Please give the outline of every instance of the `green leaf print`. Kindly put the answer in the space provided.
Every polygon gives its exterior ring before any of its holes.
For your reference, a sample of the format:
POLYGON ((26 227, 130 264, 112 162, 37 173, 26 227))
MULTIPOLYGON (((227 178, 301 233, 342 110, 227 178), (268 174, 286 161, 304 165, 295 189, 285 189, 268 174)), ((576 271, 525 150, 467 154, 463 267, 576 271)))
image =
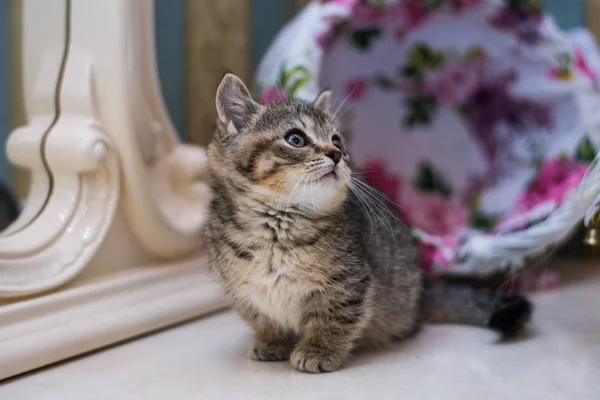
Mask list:
POLYGON ((489 215, 484 213, 480 211, 480 194, 478 194, 473 196, 468 200, 467 204, 470 214, 471 226, 476 229, 484 231, 489 231, 493 229, 496 225, 499 219, 499 216, 489 215))
POLYGON ((380 75, 377 75, 373 78, 375 85, 384 90, 392 90, 396 85, 394 81, 390 78, 382 74, 378 74, 380 75))
POLYGON ((373 7, 382 8, 386 6, 386 0, 367 0, 367 2, 369 5, 373 7))
POLYGON ((411 79, 422 79, 424 74, 424 70, 413 65, 408 65, 401 68, 400 71, 401 76, 411 79))
POLYGON ((375 28, 370 29, 366 29, 354 30, 351 34, 351 40, 358 49, 362 50, 366 50, 370 47, 373 40, 377 38, 381 35, 381 30, 375 28))
POLYGON ((562 52, 555 56, 556 60, 559 65, 559 68, 564 69, 570 69, 573 63, 573 58, 571 54, 562 52))
POLYGON ((421 83, 424 81, 426 70, 438 69, 445 64, 445 57, 443 52, 435 52, 427 44, 416 44, 410 51, 408 55, 408 63, 405 65, 400 67, 398 71, 400 76, 407 79, 411 79, 421 83))
POLYGON ((496 225, 498 220, 497 216, 486 215, 478 211, 474 211, 471 215, 471 225, 473 228, 485 231, 489 231, 493 229, 496 225))
POLYGON ((524 11, 528 10, 535 11, 541 10, 542 7, 541 0, 505 0, 506 7, 510 9, 520 11, 524 11))
POLYGON ((278 85, 281 88, 285 88, 286 86, 288 77, 286 73, 285 63, 282 63, 279 74, 278 85))
POLYGON ((307 68, 303 66, 296 66, 289 70, 286 69, 285 65, 282 65, 280 70, 278 83, 279 87, 286 91, 290 97, 294 97, 298 90, 305 86, 309 83, 311 79, 311 75, 307 68))
POLYGON ((577 160, 588 163, 591 163, 595 158, 597 153, 590 139, 586 136, 581 142, 576 152, 576 156, 577 160))
POLYGON ((437 108, 437 99, 432 96, 424 95, 426 96, 419 96, 408 98, 406 101, 407 114, 404 121, 404 125, 407 127, 414 127, 418 125, 426 125, 430 124, 432 120, 432 116, 435 112, 437 108))
POLYGON ((436 69, 444 65, 445 61, 445 57, 443 52, 436 52, 431 49, 428 45, 424 44, 416 44, 409 55, 410 65, 419 69, 436 69))
POLYGON ((474 46, 469 49, 465 58, 469 61, 477 60, 486 57, 486 51, 483 47, 479 46, 474 46))
POLYGON ((449 184, 445 180, 439 171, 438 172, 431 163, 425 161, 420 164, 417 178, 414 184, 417 188, 424 192, 437 193, 444 197, 449 198, 452 194, 452 190, 449 184))
POLYGON ((444 2, 444 0, 418 0, 415 2, 419 3, 429 11, 435 10, 437 8, 441 6, 444 2))
POLYGON ((471 105, 467 103, 462 103, 464 104, 459 104, 456 108, 457 113, 464 117, 468 116, 471 111, 472 107, 471 105))
POLYGON ((310 77, 304 77, 297 79, 290 87, 288 91, 289 95, 293 98, 300 89, 307 85, 310 81, 310 77))
POLYGON ((287 88, 289 96, 294 97, 298 91, 309 83, 311 79, 311 75, 307 68, 300 66, 295 66, 289 73, 288 83, 289 87, 285 87, 287 88))
POLYGON ((307 68, 303 66, 299 65, 293 68, 288 72, 288 76, 293 77, 298 75, 305 76, 310 76, 310 74, 307 68))

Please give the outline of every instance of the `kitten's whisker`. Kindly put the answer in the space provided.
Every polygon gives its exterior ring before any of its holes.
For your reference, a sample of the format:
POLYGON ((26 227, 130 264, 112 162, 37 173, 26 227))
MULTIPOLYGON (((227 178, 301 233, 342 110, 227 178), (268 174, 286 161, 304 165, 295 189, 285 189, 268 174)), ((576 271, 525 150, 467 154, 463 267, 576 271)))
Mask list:
POLYGON ((353 159, 353 162, 356 164, 365 159, 370 157, 375 154, 380 154, 382 149, 384 146, 382 145, 373 150, 367 154, 359 158, 355 159, 353 159))
MULTIPOLYGON (((371 205, 371 204, 361 192, 360 188, 355 186, 354 189, 357 190, 352 192, 354 192, 361 203, 362 204, 364 204, 366 208, 365 211, 367 215, 371 215, 377 220, 379 219, 377 214, 375 212, 371 205)), ((372 238, 373 232, 376 228, 376 225, 374 221, 370 218, 371 227, 370 234, 370 238, 372 238)))
POLYGON ((371 169, 369 170, 364 169, 359 171, 354 171, 353 170, 352 175, 359 175, 357 176, 368 174, 368 173, 379 172, 379 171, 371 169))
POLYGON ((351 192, 354 193, 358 201, 360 202, 361 206, 365 212, 365 213, 369 220, 370 228, 370 238, 371 240, 374 228, 374 224, 371 216, 365 204, 361 198, 361 196, 359 192, 351 185, 348 187, 351 192))
MULTIPOLYGON (((304 181, 304 186, 302 190, 302 195, 300 201, 300 208, 301 212, 297 214, 294 224, 297 224, 297 222, 302 212, 304 205, 304 198, 306 194, 306 190, 307 186, 309 183, 313 173, 309 172, 307 177, 304 181)), ((304 177, 303 175, 302 180, 304 177)))
POLYGON ((350 104, 342 113, 335 118, 336 123, 337 122, 340 121, 343 116, 352 108, 350 104))
POLYGON ((316 180, 314 180, 314 173, 312 174, 310 178, 311 178, 311 188, 310 188, 312 203, 314 212, 317 213, 314 195, 316 185, 315 184, 316 180))
POLYGON ((280 184, 285 180, 287 180, 291 178, 293 176, 302 173, 302 171, 293 171, 287 174, 279 180, 277 185, 276 186, 274 191, 273 192, 273 196, 271 202, 271 207, 274 207, 275 205, 275 197, 277 194, 277 188, 278 190, 280 184))
POLYGON ((351 178, 353 182, 355 182, 360 185, 369 189, 377 193, 381 196, 383 197, 389 202, 397 207, 403 211, 407 211, 404 207, 397 203, 392 200, 389 196, 377 189, 355 178, 351 178))
MULTIPOLYGON (((302 180, 306 174, 303 174, 300 178, 296 184, 293 188, 288 198, 288 202, 285 209, 286 211, 286 213, 288 209, 294 193, 298 186, 302 181, 302 180)), ((300 204, 298 212, 299 214, 301 211, 301 209, 302 205, 300 204)))
POLYGON ((372 189, 366 185, 364 189, 368 197, 369 197, 379 204, 381 209, 386 212, 386 214, 394 220, 402 225, 407 229, 410 230, 410 229, 398 215, 393 211, 388 204, 387 204, 373 193, 367 189, 372 189))
MULTIPOLYGON (((352 178, 352 182, 359 188, 364 192, 364 194, 370 198, 386 210, 388 214, 390 214, 394 219, 399 220, 398 216, 395 215, 392 210, 390 210, 383 200, 379 199, 375 194, 371 192, 376 190, 369 186, 356 179, 352 178)), ((378 194, 383 195, 382 193, 378 192, 378 194)), ((387 197, 386 200, 390 200, 387 197)))
POLYGON ((392 237, 394 237, 393 230, 391 224, 384 213, 384 210, 388 212, 388 215, 394 217, 390 210, 386 209, 386 208, 379 205, 373 200, 373 195, 363 188, 357 187, 364 195, 364 199, 372 206, 375 211, 377 211, 378 219, 381 219, 384 224, 389 230, 392 237))
POLYGON ((393 219, 401 223, 401 219, 390 209, 388 205, 384 203, 381 199, 377 198, 377 196, 372 193, 371 193, 366 189, 362 188, 362 190, 366 193, 364 194, 381 208, 382 212, 385 211, 386 214, 393 219))
POLYGON ((547 249, 546 253, 533 263, 526 267, 516 271, 509 272, 508 277, 499 285, 498 290, 502 290, 508 282, 508 293, 515 293, 518 291, 513 289, 513 281, 516 285, 516 279, 521 275, 541 265, 553 257, 559 251, 560 247, 558 243, 558 236, 554 239, 554 244, 547 249))
POLYGON ((270 205, 273 206, 275 205, 275 197, 277 194, 277 190, 284 179, 288 178, 290 174, 286 174, 279 180, 274 190, 273 189, 273 194, 270 205))
POLYGON ((360 185, 365 193, 366 196, 370 198, 379 205, 382 213, 384 212, 393 219, 408 228, 399 216, 394 213, 394 212, 386 203, 371 191, 374 191, 382 196, 391 203, 401 208, 403 208, 396 204, 392 201, 386 196, 382 193, 371 187, 353 178, 353 182, 360 185))
POLYGON ((354 92, 356 89, 356 87, 354 87, 344 98, 340 103, 336 109, 333 114, 333 117, 337 122, 338 118, 337 114, 341 108, 354 92))

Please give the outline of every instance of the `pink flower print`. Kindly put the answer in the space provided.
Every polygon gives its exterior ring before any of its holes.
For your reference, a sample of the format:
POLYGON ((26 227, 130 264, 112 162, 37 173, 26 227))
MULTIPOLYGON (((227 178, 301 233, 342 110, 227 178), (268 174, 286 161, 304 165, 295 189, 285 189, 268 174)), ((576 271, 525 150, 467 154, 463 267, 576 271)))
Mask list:
POLYGON ((569 193, 578 186, 585 175, 588 168, 587 164, 575 161, 564 159, 559 159, 546 162, 539 171, 537 179, 530 188, 517 199, 515 209, 515 213, 521 213, 529 211, 542 204, 551 203, 557 206, 561 204, 569 193))
POLYGON ((596 83, 597 81, 597 73, 589 66, 580 49, 576 49, 574 54, 575 58, 574 62, 576 67, 579 71, 593 82, 596 83))
POLYGON ((406 17, 406 22, 413 26, 419 25, 425 19, 426 15, 426 11, 424 7, 420 2, 412 1, 403 1, 399 3, 404 4, 404 10, 406 17))
POLYGON ((398 198, 401 185, 401 180, 400 176, 392 174, 387 170, 387 167, 384 162, 378 160, 376 161, 370 161, 366 163, 362 169, 362 178, 371 187, 380 191, 394 202, 398 204, 398 198))
POLYGON ((461 11, 464 11, 471 8, 474 8, 483 4, 484 0, 459 0, 454 2, 457 4, 457 8, 461 11))
POLYGON ((459 102, 463 102, 470 96, 477 86, 479 79, 476 71, 468 66, 460 66, 457 68, 449 68, 442 79, 448 79, 452 84, 454 88, 456 99, 459 102))
POLYGON ((321 49, 325 50, 329 48, 333 41, 334 37, 332 30, 333 29, 328 29, 316 37, 316 41, 318 45, 321 49))
POLYGON ((408 223, 428 234, 439 236, 457 236, 464 232, 469 223, 469 214, 464 204, 456 200, 449 200, 437 194, 427 193, 412 192, 407 191, 401 200, 402 205, 406 204, 409 211, 407 217, 408 223))
POLYGON ((350 81, 346 83, 345 88, 345 95, 347 99, 354 102, 359 101, 366 95, 369 85, 366 79, 359 78, 350 81))
POLYGON ((390 6, 387 13, 392 24, 395 26, 394 31, 394 36, 397 41, 402 41, 408 32, 421 25, 426 18, 426 12, 423 6, 417 2, 411 1, 401 1, 390 6))
POLYGON ((444 270, 451 266, 453 261, 453 256, 459 243, 459 239, 455 237, 423 237, 420 241, 420 248, 421 266, 429 277, 434 276, 440 272, 440 270, 444 270))
POLYGON ((539 6, 535 4, 524 1, 520 4, 516 3, 511 5, 509 1, 502 7, 498 7, 496 12, 492 16, 488 18, 488 22, 491 26, 500 30, 513 33, 517 38, 526 43, 530 44, 534 44, 541 40, 542 36, 540 32, 540 26, 543 20, 543 15, 539 6))
POLYGON ((336 39, 343 29, 346 21, 338 16, 329 16, 323 19, 328 23, 327 29, 320 34, 315 37, 317 44, 321 49, 326 50, 330 47, 335 39, 336 39))
POLYGON ((277 102, 286 102, 290 100, 288 94, 282 89, 278 87, 272 87, 264 90, 260 98, 259 102, 262 104, 267 104, 277 102))
POLYGON ((396 40, 397 41, 403 41, 410 30, 410 28, 404 25, 401 25, 394 30, 394 37, 396 40))
POLYGON ((401 202, 402 184, 402 179, 401 175, 394 174, 389 171, 385 163, 379 160, 373 160, 365 163, 363 168, 361 170, 362 180, 370 186, 382 193, 396 206, 399 216, 406 224, 410 225, 411 223, 409 218, 410 212, 407 204, 401 202))
POLYGON ((441 101, 444 104, 451 106, 463 103, 476 90, 479 81, 477 72, 471 67, 466 65, 454 65, 446 68, 431 81, 427 85, 428 91, 441 101))
POLYGON ((428 90, 431 93, 439 100, 444 104, 449 105, 453 105, 457 103, 457 97, 453 86, 451 82, 441 79, 430 86, 428 90))
POLYGON ((425 272, 427 276, 433 276, 433 267, 434 263, 440 261, 440 254, 444 254, 434 245, 429 243, 421 242, 420 244, 420 248, 421 266, 425 272))
POLYGON ((354 28, 361 29, 365 29, 377 27, 381 26, 386 14, 384 9, 378 8, 371 5, 361 2, 356 4, 353 10, 351 18, 351 23, 354 28))

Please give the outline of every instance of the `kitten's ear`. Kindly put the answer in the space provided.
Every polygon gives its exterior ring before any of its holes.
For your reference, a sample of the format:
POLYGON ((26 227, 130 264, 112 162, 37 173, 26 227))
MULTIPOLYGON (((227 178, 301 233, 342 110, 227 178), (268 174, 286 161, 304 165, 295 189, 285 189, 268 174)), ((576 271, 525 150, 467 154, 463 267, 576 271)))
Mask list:
POLYGON ((316 99, 313 104, 314 107, 326 113, 330 113, 331 111, 331 91, 329 90, 325 90, 320 93, 316 99))
POLYGON ((238 132, 247 128, 251 121, 254 114, 258 112, 261 106, 253 100, 247 88, 240 78, 228 72, 223 78, 217 90, 216 99, 216 106, 219 119, 227 125, 230 121, 238 132))

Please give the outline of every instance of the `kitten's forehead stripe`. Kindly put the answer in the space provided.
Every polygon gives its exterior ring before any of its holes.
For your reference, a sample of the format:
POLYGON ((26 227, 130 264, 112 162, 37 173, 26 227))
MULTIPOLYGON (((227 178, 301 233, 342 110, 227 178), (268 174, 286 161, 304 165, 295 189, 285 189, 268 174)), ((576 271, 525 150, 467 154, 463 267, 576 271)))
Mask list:
POLYGON ((269 131, 285 129, 286 130, 296 127, 300 127, 311 130, 307 133, 315 139, 328 140, 329 136, 329 132, 332 128, 327 115, 321 111, 316 109, 310 105, 305 103, 296 102, 294 103, 274 103, 265 109, 254 125, 254 130, 259 131, 269 131), (296 120, 301 126, 295 126, 296 120))

